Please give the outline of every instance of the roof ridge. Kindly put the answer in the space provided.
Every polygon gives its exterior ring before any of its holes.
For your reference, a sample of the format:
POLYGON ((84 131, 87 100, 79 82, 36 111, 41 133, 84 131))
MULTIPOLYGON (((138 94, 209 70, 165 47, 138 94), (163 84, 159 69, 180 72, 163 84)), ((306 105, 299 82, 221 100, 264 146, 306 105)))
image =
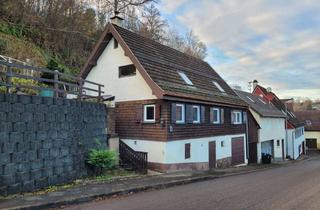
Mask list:
POLYGON ((144 39, 146 39, 157 44, 170 49, 175 51, 183 55, 191 58, 198 61, 207 64, 205 65, 210 65, 207 62, 201 59, 188 54, 180 51, 174 48, 161 43, 156 41, 152 39, 141 35, 130 30, 120 26, 116 25, 112 23, 111 23, 113 27, 118 28, 120 28, 138 36, 144 39))

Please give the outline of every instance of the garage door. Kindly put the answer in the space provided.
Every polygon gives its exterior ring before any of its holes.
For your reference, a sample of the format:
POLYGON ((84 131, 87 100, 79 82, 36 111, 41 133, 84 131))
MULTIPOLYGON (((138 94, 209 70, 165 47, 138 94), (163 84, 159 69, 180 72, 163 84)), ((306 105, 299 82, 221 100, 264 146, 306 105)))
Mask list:
POLYGON ((274 148, 273 145, 274 144, 273 140, 269 140, 271 141, 266 141, 261 143, 261 153, 264 154, 262 153, 267 154, 269 154, 273 156, 274 153, 273 148, 274 148))
POLYGON ((317 147, 317 139, 306 139, 306 145, 308 149, 316 149, 317 147))
POLYGON ((236 165, 243 164, 245 162, 244 159, 244 139, 243 137, 239 137, 237 138, 232 138, 232 165, 236 165))

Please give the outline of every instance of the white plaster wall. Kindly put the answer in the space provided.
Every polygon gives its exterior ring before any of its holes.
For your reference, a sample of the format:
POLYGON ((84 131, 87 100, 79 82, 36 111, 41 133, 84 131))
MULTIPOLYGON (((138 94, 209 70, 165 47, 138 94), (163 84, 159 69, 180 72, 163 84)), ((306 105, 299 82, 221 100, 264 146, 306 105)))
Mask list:
MULTIPOLYGON (((104 85, 104 95, 111 95, 115 96, 115 101, 117 102, 121 101, 136 100, 155 99, 156 97, 152 94, 152 90, 147 84, 137 69, 135 76, 131 76, 119 78, 119 74, 118 67, 121 66, 132 64, 131 60, 125 55, 124 51, 119 44, 117 49, 113 48, 114 39, 112 39, 107 46, 99 58, 96 66, 92 68, 86 79, 104 85)), ((86 82, 85 87, 92 87, 96 88, 97 87, 86 82)), ((86 91, 87 94, 92 94, 94 92, 86 91)))
POLYGON ((245 163, 247 163, 246 153, 246 149, 245 134, 241 134, 239 135, 233 135, 210 137, 184 140, 180 140, 164 142, 136 140, 129 140, 127 139, 123 141, 136 151, 141 151, 148 152, 148 161, 153 162, 166 164, 183 163, 190 163, 209 162, 209 151, 208 144, 212 141, 216 141, 216 158, 217 160, 228 157, 231 157, 231 145, 232 147, 231 139, 237 137, 244 137, 244 149, 245 163), (189 159, 185 159, 185 143, 191 143, 191 156, 189 159), (221 141, 224 141, 224 147, 221 147, 221 141), (136 141, 136 144, 133 143, 136 141))
MULTIPOLYGON (((285 119, 284 118, 280 118, 262 117, 254 111, 252 109, 251 111, 252 114, 259 124, 261 128, 261 129, 258 130, 259 140, 258 145, 257 143, 258 162, 261 162, 261 142, 270 141, 270 140, 274 140, 273 148, 274 150, 274 158, 277 159, 282 158, 282 139, 286 139, 285 119), (280 146, 277 146, 277 140, 280 140, 280 146)), ((286 151, 285 154, 286 156, 286 151)))
MULTIPOLYGON (((305 137, 306 136, 302 135, 298 138, 295 137, 295 129, 288 129, 288 140, 287 144, 288 148, 287 154, 290 155, 291 158, 296 159, 298 158, 303 151, 301 150, 300 154, 299 151, 299 147, 301 144, 301 149, 302 147, 302 144, 305 144, 305 137)), ((297 129, 299 129, 298 127, 297 129)))
POLYGON ((164 142, 156 141, 142 140, 138 140, 122 139, 127 145, 136 151, 144 152, 148 152, 148 162, 163 163, 165 163, 165 157, 166 143, 164 142))

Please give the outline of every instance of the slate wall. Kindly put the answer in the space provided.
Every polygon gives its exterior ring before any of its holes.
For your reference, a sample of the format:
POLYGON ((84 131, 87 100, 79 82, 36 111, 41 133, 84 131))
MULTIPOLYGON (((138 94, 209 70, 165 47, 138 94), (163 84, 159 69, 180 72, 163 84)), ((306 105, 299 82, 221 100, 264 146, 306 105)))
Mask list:
POLYGON ((0 195, 6 195, 15 193, 31 191, 53 185, 67 182, 87 174, 85 162, 85 156, 90 148, 106 147, 106 134, 105 130, 106 126, 107 112, 106 105, 66 99, 57 99, 45 97, 17 95, 13 94, 0 94, 0 195), (101 144, 97 144, 96 138, 100 140, 101 144))

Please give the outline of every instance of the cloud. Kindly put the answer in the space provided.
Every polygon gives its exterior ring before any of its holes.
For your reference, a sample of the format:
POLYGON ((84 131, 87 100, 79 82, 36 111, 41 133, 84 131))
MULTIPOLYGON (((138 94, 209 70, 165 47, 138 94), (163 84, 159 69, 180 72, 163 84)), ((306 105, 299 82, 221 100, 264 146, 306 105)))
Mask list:
POLYGON ((167 13, 168 14, 172 13, 178 9, 180 7, 186 4, 188 0, 162 0, 160 4, 160 8, 163 13, 167 13))
POLYGON ((207 59, 213 66, 229 83, 240 84, 246 89, 247 82, 256 79, 263 85, 270 86, 280 95, 290 96, 288 94, 296 95, 297 92, 303 96, 308 95, 313 98, 320 98, 319 90, 320 90, 319 80, 320 76, 320 12, 320 5, 317 0, 308 0, 304 1, 296 0, 289 1, 267 0, 250 0, 246 1, 230 0, 219 0, 215 1, 205 0, 199 0, 197 1, 191 1, 184 5, 173 3, 170 8, 175 10, 177 20, 186 27, 191 28, 209 47, 209 55, 207 59))

